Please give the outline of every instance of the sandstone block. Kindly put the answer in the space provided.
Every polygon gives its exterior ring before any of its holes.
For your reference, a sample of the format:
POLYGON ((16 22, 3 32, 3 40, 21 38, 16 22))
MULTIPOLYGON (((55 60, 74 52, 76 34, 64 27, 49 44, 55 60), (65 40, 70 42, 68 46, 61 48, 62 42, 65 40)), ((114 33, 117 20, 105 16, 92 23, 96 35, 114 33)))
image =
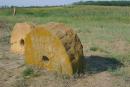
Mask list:
POLYGON ((27 34, 32 30, 33 30, 34 26, 34 25, 27 23, 16 23, 11 34, 11 40, 10 38, 11 48, 10 47, 11 52, 12 52, 20 54, 23 54, 24 52, 24 47, 25 41, 24 41, 27 34))
POLYGON ((25 62, 28 64, 35 65, 41 68, 44 68, 50 71, 54 71, 59 72, 63 74, 66 74, 70 76, 74 74, 75 73, 83 72, 83 47, 77 35, 72 29, 67 27, 63 24, 55 23, 50 23, 44 26, 39 26, 37 27, 29 33, 27 35, 25 39, 25 62))

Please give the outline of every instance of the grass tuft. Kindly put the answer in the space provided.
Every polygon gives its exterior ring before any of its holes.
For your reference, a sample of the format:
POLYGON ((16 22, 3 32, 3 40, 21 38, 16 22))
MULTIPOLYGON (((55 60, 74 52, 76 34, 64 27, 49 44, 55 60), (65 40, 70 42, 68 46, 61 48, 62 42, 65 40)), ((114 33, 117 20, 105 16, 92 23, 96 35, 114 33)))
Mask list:
POLYGON ((28 77, 33 75, 34 74, 34 70, 32 68, 28 67, 29 68, 24 69, 23 73, 22 73, 24 77, 28 77))
POLYGON ((98 51, 98 47, 90 47, 90 50, 93 51, 98 51))

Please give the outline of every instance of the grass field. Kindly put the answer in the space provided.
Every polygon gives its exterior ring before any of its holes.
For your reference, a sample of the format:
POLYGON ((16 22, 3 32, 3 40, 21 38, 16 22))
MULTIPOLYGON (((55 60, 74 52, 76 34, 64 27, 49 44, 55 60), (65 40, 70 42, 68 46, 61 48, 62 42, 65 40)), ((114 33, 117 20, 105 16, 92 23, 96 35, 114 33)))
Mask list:
MULTIPOLYGON (((82 5, 78 6, 55 7, 37 8, 16 8, 16 16, 12 16, 12 9, 0 9, 0 21, 8 23, 12 28, 14 24, 18 22, 30 22, 38 24, 41 24, 51 22, 59 22, 64 23, 69 26, 73 28, 78 34, 80 38, 84 48, 84 53, 86 58, 87 64, 86 74, 87 73, 92 74, 104 72, 105 71, 111 73, 114 77, 118 77, 122 79, 124 80, 122 81, 128 82, 129 86, 128 87, 130 87, 130 83, 129 85, 130 79, 130 7, 109 6, 92 6, 86 5, 88 6, 82 5)), ((121 87, 125 87, 127 86, 118 86, 121 87)))

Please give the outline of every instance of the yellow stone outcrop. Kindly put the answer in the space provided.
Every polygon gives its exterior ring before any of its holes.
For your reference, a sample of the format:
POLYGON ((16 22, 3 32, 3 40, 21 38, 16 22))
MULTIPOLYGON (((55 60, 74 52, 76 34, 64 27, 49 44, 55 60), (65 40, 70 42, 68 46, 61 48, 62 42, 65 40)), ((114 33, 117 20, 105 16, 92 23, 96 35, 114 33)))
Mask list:
POLYGON ((27 35, 25 39, 25 60, 26 64, 28 64, 36 66, 42 68, 44 68, 50 71, 55 71, 60 73, 69 75, 70 76, 76 73, 83 72, 83 48, 81 43, 77 35, 71 28, 67 27, 63 24, 55 23, 50 23, 43 26, 38 26, 30 32, 27 35))
POLYGON ((25 41, 24 40, 26 36, 29 32, 33 30, 34 26, 32 24, 26 23, 16 23, 11 34, 11 39, 10 40, 11 46, 11 50, 10 48, 11 52, 12 52, 20 54, 23 54, 24 52, 24 47, 25 41))

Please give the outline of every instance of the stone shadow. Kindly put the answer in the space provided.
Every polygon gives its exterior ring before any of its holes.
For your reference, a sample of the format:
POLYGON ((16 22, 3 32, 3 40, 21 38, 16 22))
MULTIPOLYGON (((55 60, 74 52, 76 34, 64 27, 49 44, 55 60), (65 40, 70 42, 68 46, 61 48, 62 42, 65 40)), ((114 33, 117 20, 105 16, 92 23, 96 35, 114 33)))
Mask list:
POLYGON ((99 56, 88 56, 90 57, 85 57, 84 61, 85 65, 85 73, 94 74, 105 71, 112 70, 116 70, 118 68, 122 67, 123 65, 120 61, 116 60, 116 58, 103 57, 99 56))

